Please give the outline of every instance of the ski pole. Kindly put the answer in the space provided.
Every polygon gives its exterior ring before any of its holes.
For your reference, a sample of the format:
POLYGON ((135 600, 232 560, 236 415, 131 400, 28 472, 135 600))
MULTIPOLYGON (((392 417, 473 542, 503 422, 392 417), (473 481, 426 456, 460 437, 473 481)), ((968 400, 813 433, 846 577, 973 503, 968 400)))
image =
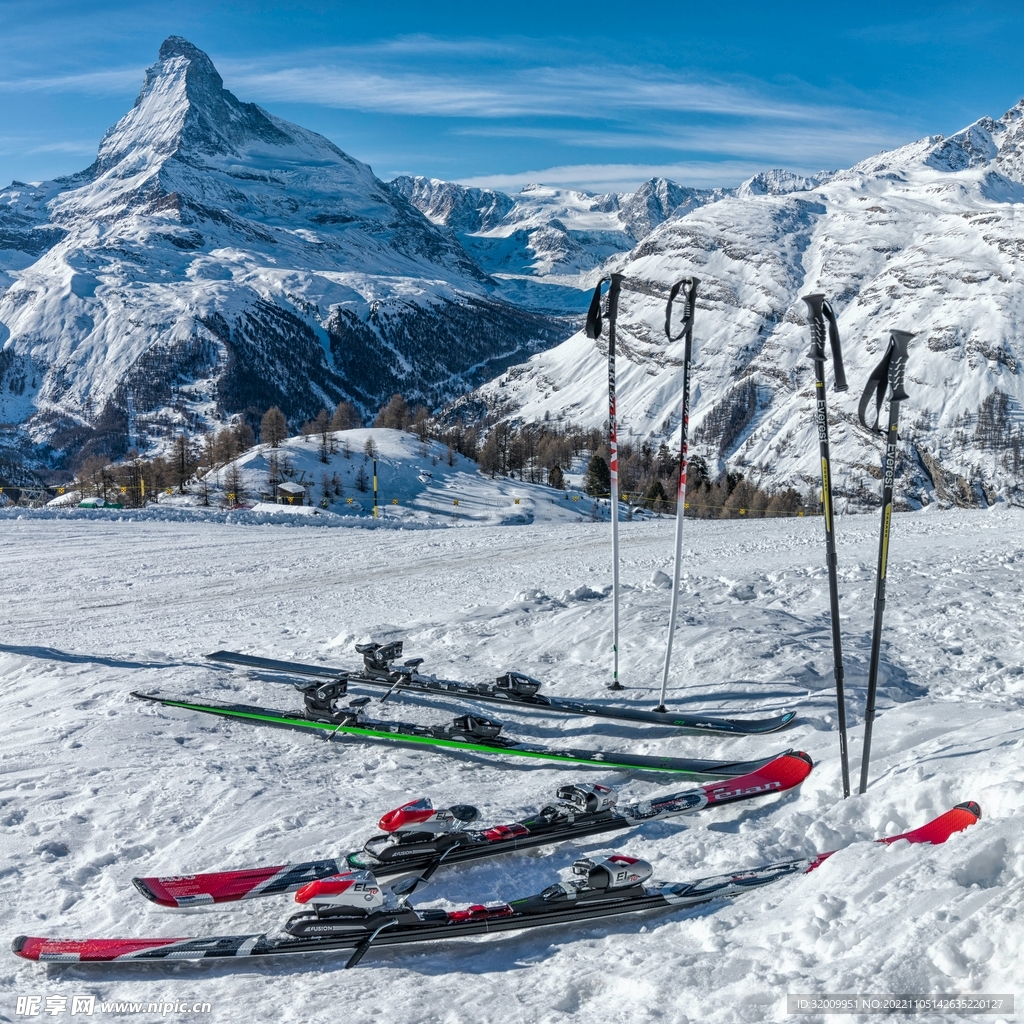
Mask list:
POLYGON ((669 674, 678 605, 681 568, 683 523, 687 478, 688 452, 688 420, 690 395, 689 380, 690 364, 692 353, 692 330, 696 295, 699 282, 697 278, 689 277, 673 285, 666 307, 665 331, 669 344, 685 338, 683 369, 683 392, 681 414, 681 448, 679 473, 677 489, 673 585, 668 635, 660 699, 655 711, 666 712, 665 700, 669 674), (672 306, 681 288, 683 289, 684 301, 683 324, 678 334, 674 338, 671 329, 672 306))
POLYGON ((909 341, 914 334, 892 329, 888 346, 882 360, 869 377, 858 410, 861 424, 875 433, 883 434, 878 425, 878 417, 887 392, 889 392, 889 419, 883 468, 882 513, 877 570, 865 721, 865 728, 859 793, 864 794, 867 788, 870 751, 876 696, 882 625, 885 602, 887 567, 898 434, 900 403, 909 397, 904 388, 904 383, 909 341), (867 423, 866 413, 873 392, 876 403, 874 424, 867 423))
POLYGON ((808 355, 813 361, 815 374, 816 418, 822 474, 822 498, 825 528, 827 563, 830 597, 830 612, 836 689, 843 791, 844 799, 850 795, 850 782, 844 686, 844 674, 841 643, 832 486, 824 374, 826 318, 829 322, 828 333, 833 359, 835 381, 834 388, 838 393, 848 389, 842 361, 839 332, 835 313, 823 294, 817 293, 802 297, 808 308, 811 324, 811 347, 808 355))
POLYGON ((619 679, 619 576, 617 422, 615 367, 615 355, 617 304, 623 276, 614 272, 609 279, 599 280, 593 295, 586 322, 586 336, 595 340, 600 336, 602 327, 601 302, 601 287, 605 280, 610 281, 605 312, 609 329, 608 381, 609 387, 609 455, 613 564, 613 679, 608 689, 617 690, 623 689, 619 679))

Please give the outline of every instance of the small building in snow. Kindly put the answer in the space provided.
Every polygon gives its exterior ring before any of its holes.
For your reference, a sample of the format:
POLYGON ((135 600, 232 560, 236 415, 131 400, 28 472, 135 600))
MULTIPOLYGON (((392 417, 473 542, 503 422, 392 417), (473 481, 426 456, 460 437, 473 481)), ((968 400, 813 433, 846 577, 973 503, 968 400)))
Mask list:
POLYGON ((278 485, 279 503, 304 505, 305 488, 301 485, 291 482, 286 482, 278 485))

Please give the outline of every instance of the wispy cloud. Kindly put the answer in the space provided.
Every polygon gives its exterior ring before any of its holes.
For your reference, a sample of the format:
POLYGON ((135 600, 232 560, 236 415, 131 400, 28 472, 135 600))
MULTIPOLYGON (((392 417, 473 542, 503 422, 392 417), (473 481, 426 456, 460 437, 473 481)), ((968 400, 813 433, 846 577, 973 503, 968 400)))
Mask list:
POLYGON ((11 78, 0 78, 0 91, 9 93, 26 92, 81 93, 92 95, 119 95, 140 87, 144 76, 142 69, 108 70, 45 76, 27 76, 11 78))
MULTIPOLYGON (((846 104, 793 80, 782 85, 749 79, 723 80, 646 64, 586 62, 579 53, 549 46, 541 55, 517 41, 447 41, 420 35, 373 45, 311 52, 301 61, 293 53, 273 64, 235 61, 221 62, 227 86, 264 104, 298 103, 365 113, 447 120, 451 136, 549 141, 560 147, 595 151, 632 151, 650 161, 659 149, 671 158, 664 163, 678 174, 698 173, 721 185, 723 172, 733 175, 777 165, 804 172, 848 165, 877 151, 908 141, 906 128, 893 113, 866 108, 862 97, 851 93, 846 104), (491 60, 492 50, 502 49, 502 59, 491 60)), ((579 185, 586 168, 613 167, 602 161, 573 163, 567 171, 579 185)), ((522 182, 519 174, 497 177, 522 182)))
POLYGON ((94 154, 98 148, 96 140, 86 141, 63 141, 34 146, 27 149, 26 153, 30 154, 53 153, 84 154, 94 154))
POLYGON ((833 105, 788 102, 745 87, 714 81, 695 81, 660 69, 607 65, 592 70, 552 66, 493 69, 486 73, 473 68, 460 75, 419 71, 390 71, 323 64, 268 69, 226 62, 225 75, 232 87, 266 101, 301 102, 367 112, 485 118, 537 116, 546 117, 598 117, 642 110, 706 114, 800 122, 821 123, 859 113, 833 105))
POLYGON ((683 182, 692 187, 716 187, 725 184, 734 185, 766 169, 764 161, 723 160, 719 161, 685 161, 661 164, 633 163, 609 164, 583 164, 547 167, 513 174, 494 174, 460 179, 460 183, 469 186, 516 192, 528 184, 536 183, 601 192, 628 191, 636 188, 640 183, 653 177, 664 177, 683 182))
POLYGON ((645 123, 644 130, 631 131, 612 126, 592 129, 554 128, 542 126, 477 125, 452 129, 452 134, 498 138, 548 140, 578 147, 635 150, 642 147, 691 154, 720 154, 726 150, 736 157, 763 160, 783 159, 791 169, 822 169, 846 158, 855 159, 873 151, 906 143, 906 136, 895 130, 870 124, 819 126, 812 132, 800 125, 756 124, 743 126, 699 125, 661 125, 645 123))

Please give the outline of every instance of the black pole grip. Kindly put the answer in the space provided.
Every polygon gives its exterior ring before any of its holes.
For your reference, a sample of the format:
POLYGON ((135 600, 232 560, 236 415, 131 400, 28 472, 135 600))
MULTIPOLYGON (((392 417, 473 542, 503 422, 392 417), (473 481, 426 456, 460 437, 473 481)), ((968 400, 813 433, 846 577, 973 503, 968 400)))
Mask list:
POLYGON ((894 329, 890 331, 891 343, 893 348, 888 370, 888 381, 891 388, 891 401, 899 402, 909 398, 904 386, 909 344, 910 339, 914 337, 913 333, 894 329))
POLYGON ((699 279, 692 276, 681 280, 672 287, 666 306, 665 329, 666 336, 669 342, 674 342, 683 338, 687 331, 694 315, 695 302, 699 279), (683 321, 679 333, 673 337, 671 326, 672 312, 674 302, 681 289, 684 289, 684 304, 683 321))
POLYGON ((823 293, 815 293, 803 297, 811 324, 811 348, 807 356, 813 360, 824 360, 825 356, 824 347, 824 330, 823 307, 825 297, 823 293))
POLYGON ((617 317, 617 306, 623 279, 623 274, 614 273, 610 275, 610 284, 607 296, 606 315, 610 324, 614 324, 617 317))

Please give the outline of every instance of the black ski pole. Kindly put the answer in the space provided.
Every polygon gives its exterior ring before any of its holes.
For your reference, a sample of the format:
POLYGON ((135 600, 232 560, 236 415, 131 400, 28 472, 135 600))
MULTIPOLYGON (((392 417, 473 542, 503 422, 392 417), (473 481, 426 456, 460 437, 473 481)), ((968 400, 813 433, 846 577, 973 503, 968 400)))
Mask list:
POLYGON ((683 369, 683 392, 681 412, 681 450, 676 506, 676 520, 673 586, 668 636, 659 706, 653 710, 666 713, 665 697, 668 683, 677 612, 681 569, 683 521, 687 480, 688 452, 688 422, 690 395, 689 378, 692 353, 692 331, 697 289, 700 281, 694 277, 688 277, 673 286, 667 303, 665 328, 667 339, 671 343, 685 338, 683 369), (680 289, 683 289, 684 307, 683 322, 678 334, 674 338, 671 329, 672 307, 680 289))
POLYGON ((601 308, 601 287, 605 280, 610 281, 607 297, 606 312, 609 328, 608 383, 609 387, 609 456, 613 565, 613 678, 608 688, 614 690, 623 689, 619 679, 619 566, 618 519, 617 405, 616 392, 615 359, 617 306, 623 276, 614 272, 609 278, 599 281, 594 291, 586 322, 586 336, 595 340, 600 336, 602 324, 601 308))
POLYGON ((878 417, 887 392, 889 392, 889 421, 886 435, 886 450, 883 464, 882 515, 877 570, 865 721, 864 742, 859 793, 864 794, 867 788, 872 731, 875 708, 882 625, 885 602, 887 568, 898 435, 900 403, 908 397, 904 385, 909 342, 914 334, 893 329, 885 355, 868 380, 859 405, 860 423, 876 434, 882 432, 878 425, 878 417), (866 413, 873 393, 876 401, 874 424, 867 423, 866 413))
POLYGON ((809 355, 813 362, 815 375, 816 417, 822 475, 822 498, 825 526, 827 562, 830 596, 830 610, 840 743, 841 765, 844 799, 850 795, 850 780, 844 686, 844 675, 840 629, 839 607, 830 456, 824 374, 826 317, 829 321, 828 332, 833 358, 836 392, 842 392, 848 389, 842 361, 839 333, 835 313, 823 294, 817 293, 803 297, 810 315, 812 339, 809 355))

